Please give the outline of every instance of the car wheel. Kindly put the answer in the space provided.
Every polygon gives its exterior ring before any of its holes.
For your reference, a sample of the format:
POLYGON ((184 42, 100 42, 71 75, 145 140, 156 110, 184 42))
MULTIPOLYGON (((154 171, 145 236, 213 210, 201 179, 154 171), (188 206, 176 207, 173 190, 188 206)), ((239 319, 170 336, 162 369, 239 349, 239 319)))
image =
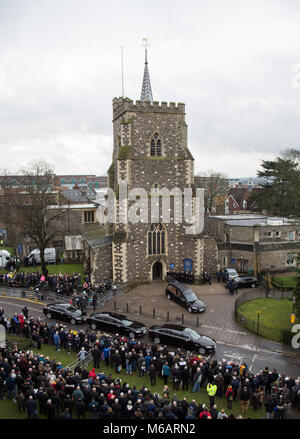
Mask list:
POLYGON ((256 286, 254 282, 251 286, 253 288, 257 287, 256 286))
POLYGON ((94 330, 98 329, 97 328, 96 324, 94 322, 92 325, 91 323, 91 328, 94 330))
POLYGON ((52 317, 51 313, 47 313, 46 316, 48 319, 51 319, 52 317))
POLYGON ((192 313, 192 308, 190 307, 188 307, 188 312, 191 313, 192 313))
POLYGON ((168 301, 169 300, 171 300, 171 297, 169 293, 167 296, 168 301))
POLYGON ((158 344, 160 343, 160 338, 159 337, 155 337, 154 340, 155 343, 158 344))
POLYGON ((134 332, 130 332, 129 335, 129 336, 132 340, 135 336, 134 332))
POLYGON ((74 325, 76 324, 76 321, 73 317, 71 320, 71 324, 74 325))
POLYGON ((206 351, 204 347, 200 347, 199 349, 199 353, 203 355, 203 353, 204 355, 206 351))

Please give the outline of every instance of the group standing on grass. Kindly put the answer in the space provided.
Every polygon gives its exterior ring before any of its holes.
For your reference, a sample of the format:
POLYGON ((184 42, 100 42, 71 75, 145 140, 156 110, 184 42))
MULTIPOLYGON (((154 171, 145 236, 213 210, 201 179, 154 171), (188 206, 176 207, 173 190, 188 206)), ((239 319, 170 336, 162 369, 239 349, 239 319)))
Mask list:
MULTIPOLYGON (((27 411, 28 419, 44 415, 51 419, 57 418, 86 417, 105 419, 192 419, 199 418, 226 419, 235 417, 232 413, 233 404, 240 403, 241 417, 247 417, 249 406, 266 418, 291 418, 291 408, 300 409, 300 382, 293 377, 281 375, 275 370, 264 369, 255 374, 251 373, 246 364, 229 361, 208 361, 198 355, 178 349, 173 352, 165 346, 152 345, 117 335, 114 336, 89 330, 76 332, 58 324, 50 325, 39 319, 24 319, 20 332, 32 342, 38 352, 42 351, 42 344, 53 344, 58 351, 64 349, 67 353, 76 352, 79 360, 74 372, 65 368, 57 361, 32 352, 22 352, 17 348, 0 348, 0 398, 6 397, 17 403, 19 411, 27 411), (208 406, 190 398, 179 399, 176 395, 178 390, 190 391, 192 397, 201 391, 207 394, 209 401, 208 406), (141 384, 138 388, 120 380, 118 375, 123 368, 128 376, 134 374, 141 379, 141 384), (163 385, 161 395, 142 385, 142 378, 149 374, 151 386, 163 385), (93 362, 93 369, 89 372, 84 364, 89 351, 93 362), (114 377, 101 371, 102 364, 114 370, 114 377), (218 405, 222 400, 226 400, 227 410, 218 410, 218 405), (170 387, 176 393, 170 397, 170 387)), ((5 316, 4 310, 0 309, 0 322, 6 326, 11 319, 5 316)), ((6 329, 14 334, 16 325, 6 329)), ((19 317, 15 315, 11 321, 16 321, 19 317)))

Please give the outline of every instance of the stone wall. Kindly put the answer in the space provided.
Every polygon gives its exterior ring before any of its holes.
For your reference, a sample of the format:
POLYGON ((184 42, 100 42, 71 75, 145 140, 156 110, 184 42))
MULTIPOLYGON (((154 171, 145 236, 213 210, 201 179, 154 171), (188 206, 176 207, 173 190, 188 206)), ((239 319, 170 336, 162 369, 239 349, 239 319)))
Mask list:
POLYGON ((113 280, 112 266, 113 268, 112 255, 112 248, 111 244, 107 244, 109 245, 102 246, 91 250, 91 264, 93 268, 91 279, 92 283, 99 284, 102 280, 107 279, 113 280))

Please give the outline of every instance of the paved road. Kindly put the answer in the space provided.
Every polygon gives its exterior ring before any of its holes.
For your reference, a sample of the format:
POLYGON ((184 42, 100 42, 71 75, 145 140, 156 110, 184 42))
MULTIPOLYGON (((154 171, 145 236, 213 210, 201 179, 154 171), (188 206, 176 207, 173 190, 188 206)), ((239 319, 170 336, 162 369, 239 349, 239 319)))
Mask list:
MULTIPOLYGON (((284 373, 296 377, 300 376, 300 356, 293 353, 284 353, 276 352, 265 347, 259 347, 246 345, 242 347, 236 344, 217 340, 217 349, 216 353, 208 358, 220 360, 224 359, 237 361, 241 364, 243 360, 247 363, 251 371, 256 372, 268 366, 270 368, 276 368, 278 372, 284 373)), ((20 312, 24 306, 25 302, 29 312, 29 316, 38 317, 45 319, 46 318, 42 312, 43 305, 26 300, 6 297, 0 297, 0 306, 4 308, 6 315, 13 315, 14 312, 20 312)), ((77 325, 76 330, 87 329, 87 325, 77 325)), ((147 335, 142 340, 150 344, 151 342, 147 335)), ((141 316, 136 318, 146 323, 144 318, 141 316)), ((66 326, 74 329, 75 327, 66 323, 66 326)), ((55 322, 55 320, 46 320, 50 322, 55 322)))

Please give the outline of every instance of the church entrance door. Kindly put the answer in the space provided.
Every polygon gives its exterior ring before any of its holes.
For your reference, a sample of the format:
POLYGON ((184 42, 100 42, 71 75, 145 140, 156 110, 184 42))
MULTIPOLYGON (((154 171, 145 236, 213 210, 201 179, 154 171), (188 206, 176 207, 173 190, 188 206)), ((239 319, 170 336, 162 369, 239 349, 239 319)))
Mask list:
POLYGON ((155 280, 161 280, 163 275, 163 268, 161 262, 158 262, 158 261, 153 264, 152 273, 152 279, 155 280))

